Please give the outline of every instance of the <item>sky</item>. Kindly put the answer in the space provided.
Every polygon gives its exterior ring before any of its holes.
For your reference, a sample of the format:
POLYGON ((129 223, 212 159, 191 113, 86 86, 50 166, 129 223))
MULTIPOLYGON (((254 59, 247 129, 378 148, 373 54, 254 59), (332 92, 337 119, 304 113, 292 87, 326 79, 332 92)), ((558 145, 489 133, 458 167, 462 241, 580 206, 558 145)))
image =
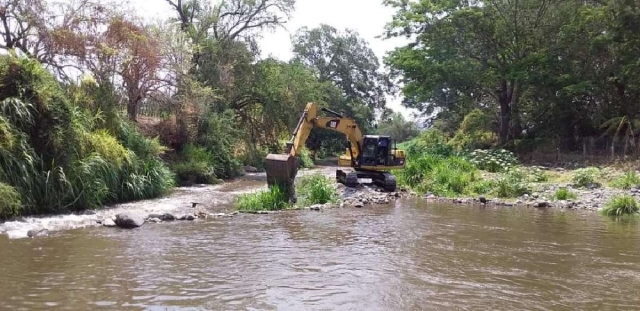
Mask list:
MULTIPOLYGON (((362 38, 366 40, 382 65, 382 59, 386 53, 406 43, 403 39, 390 39, 386 40, 376 37, 383 34, 384 27, 392 18, 394 10, 383 5, 381 0, 296 0, 296 7, 289 20, 284 27, 272 32, 264 32, 260 41, 261 56, 266 58, 270 56, 285 61, 291 59, 292 55, 291 37, 300 28, 305 26, 311 28, 317 27, 321 24, 328 24, 340 30, 349 29, 355 30, 362 38)), ((174 12, 165 0, 131 0, 139 16, 146 18, 162 18, 173 17, 174 12)), ((401 106, 401 97, 388 96, 388 107, 403 114, 408 119, 413 119, 412 111, 401 106)))

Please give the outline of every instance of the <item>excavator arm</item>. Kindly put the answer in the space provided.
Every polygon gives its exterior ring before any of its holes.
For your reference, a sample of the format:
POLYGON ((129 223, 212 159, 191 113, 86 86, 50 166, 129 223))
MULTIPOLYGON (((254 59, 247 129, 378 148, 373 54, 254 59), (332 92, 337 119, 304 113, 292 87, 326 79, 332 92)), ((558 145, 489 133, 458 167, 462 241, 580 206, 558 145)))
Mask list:
POLYGON ((349 153, 348 161, 355 161, 361 151, 361 145, 363 137, 362 133, 355 121, 323 107, 322 110, 334 116, 329 117, 325 116, 318 116, 318 106, 314 103, 308 103, 295 129, 289 142, 287 143, 284 154, 269 154, 266 159, 266 167, 267 181, 269 186, 277 184, 282 186, 286 189, 293 195, 293 185, 297 172, 300 152, 304 146, 311 132, 315 128, 322 128, 335 131, 344 134, 350 143, 349 153))

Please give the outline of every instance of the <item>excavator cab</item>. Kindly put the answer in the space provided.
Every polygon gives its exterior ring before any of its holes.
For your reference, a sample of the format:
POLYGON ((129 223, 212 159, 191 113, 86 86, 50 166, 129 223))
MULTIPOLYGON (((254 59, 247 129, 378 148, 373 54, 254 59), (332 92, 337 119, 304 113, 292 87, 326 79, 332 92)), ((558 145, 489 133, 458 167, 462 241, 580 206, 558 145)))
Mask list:
POLYGON ((370 166, 394 166, 395 161, 393 153, 394 141, 388 136, 369 135, 365 135, 363 141, 363 147, 362 158, 359 165, 370 166))

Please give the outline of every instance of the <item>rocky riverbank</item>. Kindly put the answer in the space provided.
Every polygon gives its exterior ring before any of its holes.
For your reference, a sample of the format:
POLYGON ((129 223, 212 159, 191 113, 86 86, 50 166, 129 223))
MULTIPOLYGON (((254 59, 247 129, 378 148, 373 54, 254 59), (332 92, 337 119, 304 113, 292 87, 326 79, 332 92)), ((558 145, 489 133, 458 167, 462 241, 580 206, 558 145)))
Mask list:
POLYGON ((479 204, 483 205, 511 207, 515 206, 541 208, 580 209, 584 210, 597 211, 603 208, 614 197, 622 195, 630 195, 640 202, 640 189, 622 190, 608 187, 590 188, 581 188, 566 184, 550 184, 541 187, 536 191, 530 194, 525 194, 517 198, 506 199, 498 198, 488 198, 483 196, 475 197, 438 197, 432 194, 421 195, 410 192, 406 194, 415 197, 421 197, 429 201, 436 202, 459 204, 479 204), (571 193, 575 194, 576 198, 561 200, 555 198, 556 191, 562 188, 566 189, 571 193))

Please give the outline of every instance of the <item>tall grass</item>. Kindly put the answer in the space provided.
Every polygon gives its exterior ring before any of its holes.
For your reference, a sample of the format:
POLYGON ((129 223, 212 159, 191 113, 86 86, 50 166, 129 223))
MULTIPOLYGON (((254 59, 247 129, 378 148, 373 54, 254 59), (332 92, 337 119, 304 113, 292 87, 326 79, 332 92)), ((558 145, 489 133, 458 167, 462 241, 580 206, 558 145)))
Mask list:
POLYGON ((117 110, 115 103, 105 104, 106 98, 95 98, 97 93, 87 90, 82 85, 64 90, 54 78, 35 61, 0 55, 0 189, 2 200, 7 199, 0 208, 0 219, 22 214, 53 213, 99 207, 107 203, 158 196, 173 187, 173 175, 159 157, 164 148, 155 140, 146 138, 130 123, 113 111, 117 110), (100 109, 95 108, 96 103, 101 103, 100 109), (104 110, 110 106, 113 110, 104 110))
POLYGON ((503 198, 511 198, 520 196, 526 194, 530 192, 529 185, 527 182, 527 176, 525 172, 521 170, 516 168, 512 168, 505 173, 500 176, 496 182, 496 187, 495 192, 496 196, 503 198))
MULTIPOLYGON (((318 174, 312 174, 314 175, 304 176, 299 179, 295 187, 296 195, 298 199, 299 206, 310 206, 316 204, 332 203, 337 201, 338 197, 334 181, 326 176, 318 174)), ((234 203, 235 209, 245 211, 272 211, 285 209, 290 207, 289 199, 283 189, 278 186, 273 186, 268 189, 238 196, 234 203)))
POLYGON ((215 164, 211 163, 213 158, 212 154, 203 147, 195 146, 191 144, 187 144, 181 153, 178 161, 172 165, 172 169, 176 174, 178 182, 183 185, 190 185, 195 183, 202 184, 214 184, 220 182, 216 175, 215 164))
POLYGON ((623 195, 612 198, 601 211, 602 214, 609 216, 619 216, 633 214, 638 213, 639 209, 638 204, 635 199, 631 196, 627 195, 623 195))
POLYGON ((432 154, 425 154, 425 155, 409 158, 404 169, 398 172, 398 180, 400 184, 407 186, 421 192, 430 192, 439 196, 451 196, 470 192, 469 187, 478 180, 477 173, 477 169, 467 160, 461 157, 453 156, 446 157, 432 154))
POLYGON ((554 196, 556 200, 575 200, 577 199, 577 195, 566 188, 561 188, 557 190, 556 191, 554 195, 554 196))
POLYGON ((265 190, 252 193, 239 195, 235 200, 234 205, 237 210, 246 211, 274 211, 286 209, 289 205, 289 202, 285 191, 280 186, 273 186, 265 190))
POLYGON ((619 177, 613 180, 611 184, 613 187, 621 189, 629 189, 636 188, 640 186, 640 176, 634 171, 630 171, 619 177))
POLYGON ((300 178, 296 187, 296 192, 300 203, 304 206, 308 206, 318 204, 332 203, 337 201, 338 197, 335 186, 335 181, 323 175, 317 174, 306 176, 300 178))

